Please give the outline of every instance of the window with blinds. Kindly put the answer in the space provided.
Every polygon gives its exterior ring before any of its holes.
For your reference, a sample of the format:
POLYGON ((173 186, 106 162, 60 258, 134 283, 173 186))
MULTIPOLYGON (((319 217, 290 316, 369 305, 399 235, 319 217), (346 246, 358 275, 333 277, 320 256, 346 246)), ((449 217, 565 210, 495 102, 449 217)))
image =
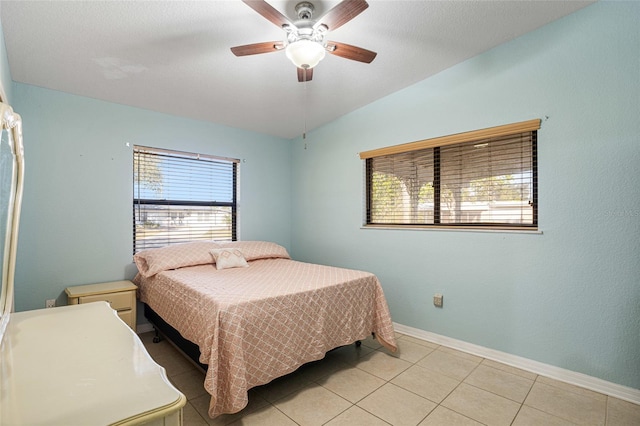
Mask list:
POLYGON ((156 248, 172 244, 201 240, 236 241, 237 177, 237 165, 239 160, 138 146, 134 146, 133 160, 133 223, 134 253, 145 249, 156 248))
POLYGON ((457 227, 488 227, 530 229, 537 229, 537 130, 540 126, 540 119, 525 122, 453 135, 375 150, 359 154, 365 160, 366 204, 366 225, 393 226, 457 227))

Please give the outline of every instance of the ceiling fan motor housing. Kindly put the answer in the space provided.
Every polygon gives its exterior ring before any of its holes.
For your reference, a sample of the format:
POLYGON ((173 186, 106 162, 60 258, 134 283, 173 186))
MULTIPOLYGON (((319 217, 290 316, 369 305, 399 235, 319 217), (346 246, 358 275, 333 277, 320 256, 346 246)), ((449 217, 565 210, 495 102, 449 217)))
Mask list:
POLYGON ((304 20, 311 20, 315 8, 312 3, 308 2, 304 1, 306 2, 301 2, 296 5, 295 10, 297 15, 299 19, 304 20))
POLYGON ((318 43, 324 47, 325 47, 324 38, 328 28, 323 24, 316 24, 312 19, 315 8, 311 2, 299 2, 295 7, 296 13, 299 19, 295 21, 294 26, 288 26, 284 28, 287 33, 287 43, 291 44, 301 40, 307 40, 318 43))

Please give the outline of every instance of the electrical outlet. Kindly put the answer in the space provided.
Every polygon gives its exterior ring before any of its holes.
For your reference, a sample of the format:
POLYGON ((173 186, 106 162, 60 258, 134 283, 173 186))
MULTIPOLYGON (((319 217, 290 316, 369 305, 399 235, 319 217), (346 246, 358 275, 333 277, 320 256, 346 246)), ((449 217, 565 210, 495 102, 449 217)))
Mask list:
POLYGON ((433 302, 434 306, 439 307, 443 307, 443 295, 438 293, 436 293, 433 298, 433 302))
POLYGON ((52 308, 56 306, 56 300, 54 299, 47 299, 45 302, 45 308, 52 308))

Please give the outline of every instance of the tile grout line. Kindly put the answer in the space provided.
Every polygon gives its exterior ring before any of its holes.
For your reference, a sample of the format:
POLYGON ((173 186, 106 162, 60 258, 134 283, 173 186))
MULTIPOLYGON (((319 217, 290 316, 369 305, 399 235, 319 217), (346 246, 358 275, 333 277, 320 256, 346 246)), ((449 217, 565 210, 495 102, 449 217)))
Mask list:
MULTIPOLYGON (((485 358, 482 358, 480 362, 462 379, 458 383, 447 395, 443 397, 441 401, 437 404, 436 408, 425 417, 425 419, 436 409, 441 406, 445 409, 452 411, 451 409, 441 404, 445 401, 445 400, 459 388, 461 384, 463 384, 465 379, 474 371, 475 371, 485 358)), ((467 415, 453 411, 457 414, 469 419, 475 422, 480 423, 484 425, 485 424, 480 421, 467 416, 467 415)), ((462 356, 458 358, 464 359, 462 356)), ((449 376, 444 375, 448 378, 449 376)), ((456 354, 451 354, 454 355, 456 354)))
MULTIPOLYGON (((392 383, 392 380, 398 377, 412 367, 416 366, 439 374, 443 374, 433 370, 417 364, 436 351, 442 346, 438 345, 434 348, 427 346, 422 346, 432 350, 414 362, 410 362, 411 366, 386 381, 385 385, 389 384, 396 386, 401 389, 435 404, 435 407, 426 414, 417 424, 418 425, 428 418, 438 407, 442 406, 444 409, 451 410, 448 408, 440 404, 459 387, 470 374, 478 368, 484 358, 481 358, 481 360, 463 379, 459 380, 444 374, 442 375, 451 379, 458 380, 458 384, 439 402, 433 401, 427 398, 401 386, 392 383)), ((464 360, 466 358, 450 352, 444 351, 440 351, 464 360)), ((478 423, 480 422, 465 415, 454 411, 455 413, 478 423)), ((377 390, 384 386, 382 385, 368 395, 372 394, 377 390)), ((404 361, 408 361, 398 356, 396 358, 404 361)), ((378 418, 375 414, 368 412, 370 411, 364 410, 378 418)), ((385 353, 383 350, 379 352, 385 353)), ((393 354, 389 354, 390 356, 394 356, 393 354)), ((384 421, 388 423, 383 419, 380 420, 384 421)))
POLYGON ((511 421, 510 425, 514 425, 513 424, 518 417, 522 409, 525 405, 526 400, 533 389, 533 387, 538 377, 537 373, 535 379, 533 379, 532 383, 527 392, 527 393, 523 399, 522 403, 520 403, 520 406, 514 417, 515 418, 511 421))

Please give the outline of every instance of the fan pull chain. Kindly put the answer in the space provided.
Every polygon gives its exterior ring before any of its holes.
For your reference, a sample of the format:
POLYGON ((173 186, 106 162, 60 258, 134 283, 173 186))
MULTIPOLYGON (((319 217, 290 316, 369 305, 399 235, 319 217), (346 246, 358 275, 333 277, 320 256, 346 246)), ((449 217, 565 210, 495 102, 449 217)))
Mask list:
MULTIPOLYGON (((304 114, 303 123, 304 128, 303 131, 303 140, 307 141, 306 140, 307 122, 307 68, 304 68, 304 83, 303 81, 304 89, 304 99, 303 116, 304 114)), ((306 141, 304 149, 305 149, 306 151, 307 147, 306 141)))

